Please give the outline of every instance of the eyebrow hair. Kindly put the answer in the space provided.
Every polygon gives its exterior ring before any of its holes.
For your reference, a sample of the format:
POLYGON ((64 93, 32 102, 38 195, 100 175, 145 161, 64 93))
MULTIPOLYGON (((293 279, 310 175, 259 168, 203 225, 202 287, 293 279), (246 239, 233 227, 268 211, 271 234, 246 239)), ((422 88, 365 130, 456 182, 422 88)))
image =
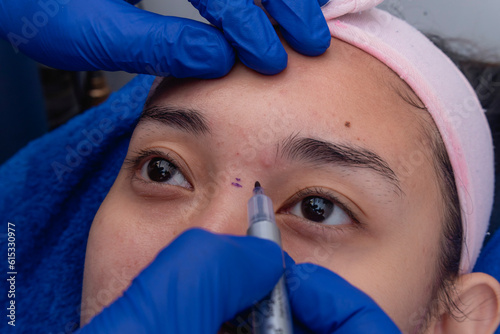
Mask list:
POLYGON ((143 110, 139 119, 139 122, 150 120, 161 123, 164 125, 176 128, 195 135, 203 135, 210 134, 211 132, 208 122, 201 112, 196 110, 183 108, 179 108, 168 105, 162 106, 155 105, 151 106, 148 106, 143 110))
POLYGON ((383 177, 393 185, 399 195, 404 194, 400 186, 399 180, 396 174, 389 166, 387 162, 374 152, 364 148, 343 144, 337 144, 313 138, 300 137, 296 133, 283 140, 281 147, 278 144, 277 151, 277 155, 281 153, 281 157, 290 160, 295 160, 324 165, 335 164, 349 167, 364 168, 371 169, 383 177))
MULTIPOLYGON (((277 149, 277 156, 281 153, 281 157, 290 160, 309 162, 315 164, 326 165, 335 164, 349 167, 364 168, 368 168, 373 170, 390 182, 400 195, 405 193, 401 189, 399 180, 397 176, 389 166, 387 162, 374 152, 364 148, 351 145, 333 143, 313 138, 301 137, 297 134, 291 135, 282 141, 281 148, 278 142, 277 149)), ((145 108, 140 117, 139 122, 150 120, 161 123, 167 126, 174 127, 194 135, 207 134, 211 134, 210 128, 206 119, 200 111, 196 110, 176 107, 168 105, 163 106, 153 105, 145 108)))

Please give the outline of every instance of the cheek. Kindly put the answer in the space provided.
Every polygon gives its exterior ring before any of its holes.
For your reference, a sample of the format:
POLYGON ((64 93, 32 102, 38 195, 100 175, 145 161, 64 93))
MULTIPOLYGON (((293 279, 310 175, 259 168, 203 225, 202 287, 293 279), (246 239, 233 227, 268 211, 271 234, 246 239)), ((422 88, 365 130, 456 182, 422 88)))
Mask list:
POLYGON ((339 273, 353 284, 369 294, 390 316, 404 333, 411 333, 422 322, 430 302, 434 302, 432 293, 435 286, 435 265, 439 252, 438 246, 439 242, 437 231, 431 232, 433 229, 430 222, 435 222, 436 218, 421 216, 415 213, 411 218, 413 223, 401 221, 401 223, 411 225, 400 233, 384 240, 370 252, 359 258, 355 266, 346 263, 339 273), (426 222, 425 226, 415 228, 419 222, 426 222))
POLYGON ((101 206, 93 222, 88 239, 84 273, 81 310, 81 319, 82 325, 121 295, 131 282, 154 258, 157 254, 170 240, 163 234, 155 233, 154 229, 149 230, 143 227, 148 223, 144 221, 143 213, 132 205, 123 205, 118 203, 127 203, 111 191, 101 206))
MULTIPOLYGON (((394 228, 392 232, 388 231, 382 235, 356 234, 354 238, 324 237, 320 238, 314 242, 301 240, 287 231, 285 226, 280 226, 283 236, 283 245, 285 249, 298 263, 309 262, 317 264, 330 269, 373 298, 405 333, 409 333, 420 324, 427 311, 427 307, 431 301, 432 293, 435 283, 433 279, 435 270, 434 264, 438 253, 438 232, 429 232, 433 230, 431 222, 436 220, 433 211, 419 214, 408 208, 407 212, 411 218, 411 221, 398 220, 399 230, 394 228)), ((301 274, 301 279, 307 279, 308 275, 313 275, 312 268, 306 266, 301 274)))

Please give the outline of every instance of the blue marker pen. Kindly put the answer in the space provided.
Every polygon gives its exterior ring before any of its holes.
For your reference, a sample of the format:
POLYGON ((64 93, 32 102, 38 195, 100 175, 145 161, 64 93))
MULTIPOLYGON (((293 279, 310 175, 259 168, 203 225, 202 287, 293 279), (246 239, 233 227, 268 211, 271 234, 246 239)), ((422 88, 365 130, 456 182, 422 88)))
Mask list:
MULTIPOLYGON (((264 299, 254 305, 252 312, 254 334, 288 334, 293 332, 292 321, 284 274, 274 288, 264 299)), ((252 196, 248 203, 248 213, 249 227, 247 231, 247 235, 255 236, 261 238, 273 241, 281 247, 281 239, 280 232, 276 224, 275 219, 273 206, 270 198, 264 194, 259 182, 256 181, 252 196)))

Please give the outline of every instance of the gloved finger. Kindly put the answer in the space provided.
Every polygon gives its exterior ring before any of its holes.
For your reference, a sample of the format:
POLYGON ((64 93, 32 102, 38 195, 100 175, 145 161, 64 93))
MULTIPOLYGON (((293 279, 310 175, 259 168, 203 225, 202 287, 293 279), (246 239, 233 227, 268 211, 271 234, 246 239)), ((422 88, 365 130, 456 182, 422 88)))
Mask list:
POLYGON ((263 10, 254 4, 253 0, 222 0, 218 1, 202 0, 189 0, 208 21, 223 31, 225 37, 228 41, 237 51, 239 59, 247 66, 263 74, 275 74, 280 72, 287 66, 287 54, 272 25, 263 10))
POLYGON ((323 54, 330 45, 331 39, 331 35, 324 16, 321 11, 320 5, 324 4, 327 1, 321 0, 304 0, 300 1, 294 0, 262 0, 262 4, 267 11, 278 23, 283 36, 292 47, 297 51, 305 55, 312 56, 323 54))
POLYGON ((40 29, 35 38, 28 43, 18 46, 21 50, 36 60, 53 67, 70 70, 89 70, 100 69, 112 71, 121 70, 129 72, 181 77, 193 76, 203 78, 219 77, 228 73, 234 62, 234 51, 225 39, 222 33, 212 26, 191 20, 173 17, 168 17, 141 10, 123 1, 88 0, 90 1, 71 1, 65 6, 58 7, 58 14, 53 17, 44 29, 40 29), (94 14, 99 3, 103 8, 98 15, 94 14), (67 24, 70 17, 73 24, 67 24), (34 47, 37 42, 41 47, 34 47))
MULTIPOLYGON (((296 273, 294 272, 296 263, 293 259, 288 253, 284 251, 285 268, 285 274, 287 281, 287 292, 290 297, 290 290, 293 289, 295 290, 296 288, 294 284, 296 283, 296 276, 295 278, 296 273)), ((293 334, 308 334, 313 332, 309 329, 297 319, 297 318, 294 314, 293 319, 293 334)))
POLYGON ((286 273, 291 308, 295 320, 315 333, 333 333, 337 334, 360 333, 378 333, 383 334, 400 333, 399 329, 378 305, 367 295, 336 274, 322 267, 309 263, 288 266, 286 273))
MULTIPOLYGON (((129 5, 127 10, 122 10, 123 17, 111 20, 106 29, 100 29, 97 37, 102 41, 101 45, 105 46, 102 51, 103 61, 98 67, 109 66, 109 64, 116 64, 116 69, 124 70, 129 72, 146 73, 166 76, 170 74, 176 77, 190 77, 211 78, 223 76, 228 73, 234 62, 234 52, 220 31, 208 25, 196 21, 174 17, 167 17, 141 10, 129 5), (130 18, 131 22, 124 23, 123 18, 130 18)), ((91 57, 89 62, 96 58, 101 57, 91 57)))
POLYGON ((287 253, 289 252, 283 251, 285 263, 285 267, 287 268, 291 267, 296 264, 295 260, 287 253))

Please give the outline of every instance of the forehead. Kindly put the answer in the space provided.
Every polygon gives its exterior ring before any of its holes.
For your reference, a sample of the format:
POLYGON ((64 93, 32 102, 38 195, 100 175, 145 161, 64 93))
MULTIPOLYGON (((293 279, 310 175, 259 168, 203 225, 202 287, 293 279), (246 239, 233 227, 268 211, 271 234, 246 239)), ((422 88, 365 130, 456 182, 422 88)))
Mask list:
POLYGON ((162 82, 161 87, 155 92, 153 100, 158 101, 166 97, 181 96, 194 96, 199 97, 203 94, 196 95, 194 91, 201 90, 207 92, 236 90, 243 87, 253 90, 246 93, 258 92, 259 94, 274 93, 278 90, 292 90, 296 88, 309 96, 321 87, 333 94, 346 87, 357 95, 365 95, 373 91, 377 96, 382 92, 392 94, 402 89, 409 94, 414 94, 408 87, 393 71, 376 59, 357 48, 340 40, 335 40, 325 54, 317 57, 306 57, 295 52, 284 44, 289 56, 287 68, 278 75, 268 76, 260 74, 249 69, 238 62, 227 76, 219 79, 204 80, 192 79, 158 78, 156 83, 162 82))
POLYGON ((236 130, 235 135, 241 135, 262 126, 269 128, 277 137, 299 132, 303 135, 318 136, 327 139, 353 142, 387 154, 398 153, 422 142, 420 127, 424 118, 433 123, 428 113, 412 106, 402 98, 418 101, 411 89, 391 70, 376 59, 355 47, 338 40, 334 40, 331 47, 324 55, 312 58, 303 56, 288 48, 289 60, 288 66, 280 75, 270 76, 261 75, 238 63, 225 78, 210 80, 185 79, 181 80, 169 78, 160 85, 149 104, 166 104, 203 110, 215 130, 228 131, 228 126, 236 130))

